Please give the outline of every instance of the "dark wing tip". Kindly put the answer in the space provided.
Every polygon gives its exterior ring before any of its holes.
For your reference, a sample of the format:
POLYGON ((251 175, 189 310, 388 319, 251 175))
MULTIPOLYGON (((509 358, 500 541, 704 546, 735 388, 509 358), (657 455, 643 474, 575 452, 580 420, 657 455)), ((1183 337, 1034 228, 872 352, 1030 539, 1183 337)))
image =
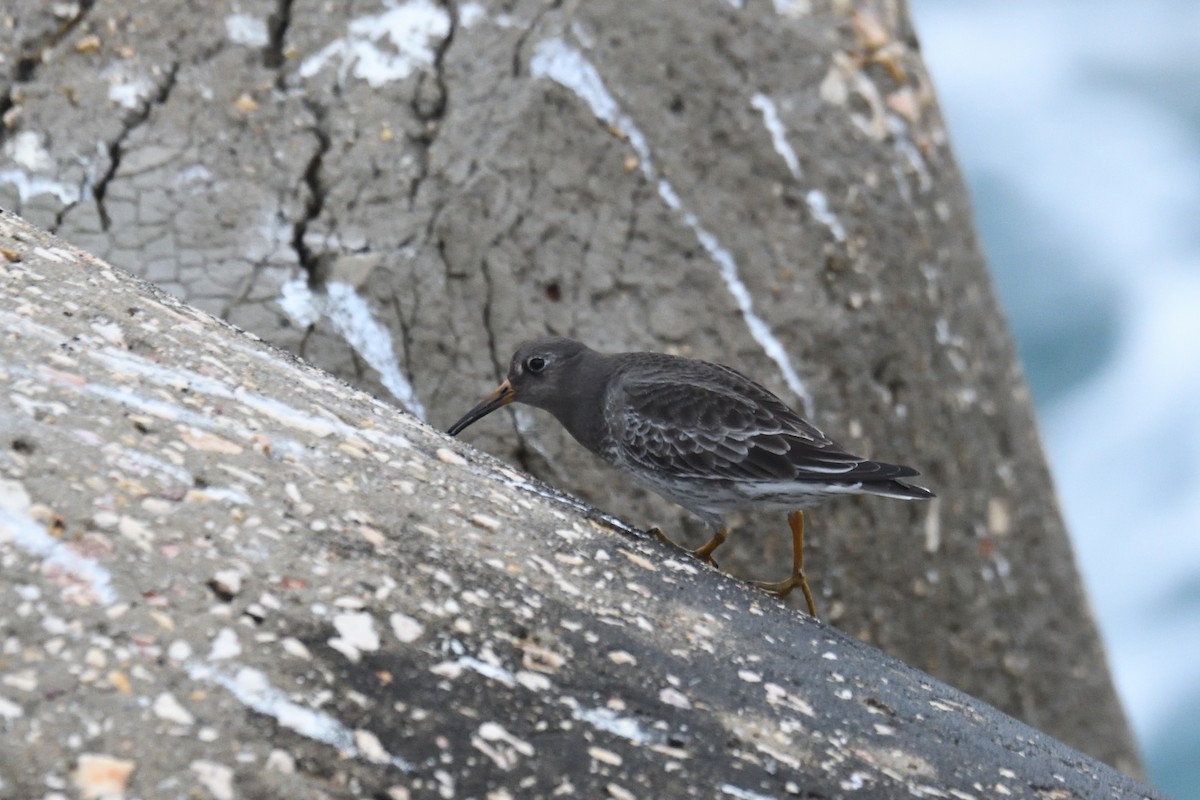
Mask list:
POLYGON ((876 483, 866 483, 863 488, 869 490, 872 494, 901 499, 931 499, 936 497, 935 493, 926 488, 898 480, 889 480, 876 483))

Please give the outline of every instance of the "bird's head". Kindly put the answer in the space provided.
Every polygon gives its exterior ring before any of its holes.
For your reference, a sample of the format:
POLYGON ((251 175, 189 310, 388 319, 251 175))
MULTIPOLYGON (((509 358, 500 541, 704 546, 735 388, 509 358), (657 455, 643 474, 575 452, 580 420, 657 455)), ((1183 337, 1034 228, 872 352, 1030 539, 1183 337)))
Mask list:
POLYGON ((586 370, 586 363, 600 356, 583 344, 567 338, 547 337, 522 344, 512 356, 506 380, 447 430, 450 435, 456 435, 475 422, 501 407, 513 402, 519 402, 547 410, 559 417, 558 411, 567 407, 570 398, 578 392, 586 370))

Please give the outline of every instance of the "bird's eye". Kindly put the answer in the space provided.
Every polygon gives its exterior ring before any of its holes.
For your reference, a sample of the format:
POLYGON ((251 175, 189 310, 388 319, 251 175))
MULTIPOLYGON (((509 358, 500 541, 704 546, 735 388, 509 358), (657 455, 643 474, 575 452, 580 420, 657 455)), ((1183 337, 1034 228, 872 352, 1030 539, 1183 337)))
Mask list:
POLYGON ((546 361, 543 357, 535 356, 530 358, 526 362, 526 367, 530 373, 539 373, 543 371, 546 365, 546 361))

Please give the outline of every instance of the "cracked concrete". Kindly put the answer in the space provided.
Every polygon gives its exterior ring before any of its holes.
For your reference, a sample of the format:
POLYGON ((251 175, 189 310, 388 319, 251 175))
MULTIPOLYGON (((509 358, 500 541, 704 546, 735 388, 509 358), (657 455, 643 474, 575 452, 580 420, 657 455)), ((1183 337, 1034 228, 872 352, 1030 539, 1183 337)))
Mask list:
MULTIPOLYGON (((516 343, 546 331, 577 336, 599 348, 668 350, 730 363, 799 405, 811 395, 815 422, 852 449, 918 466, 942 499, 925 509, 864 499, 834 503, 809 515, 813 584, 835 624, 1130 772, 1138 762, 1074 568, 1024 384, 972 230, 967 200, 903 5, 896 0, 736 5, 713 0, 701 12, 669 2, 447 3, 424 0, 228 0, 169 15, 151 0, 62 4, 15 0, 3 49, 0 203, 179 296, 384 398, 407 383, 434 424, 445 426, 497 381, 516 343), (294 280, 317 292, 348 286, 399 363, 385 376, 374 341, 353 343, 328 315, 303 323, 285 313, 280 294, 294 280), (533 58, 552 41, 593 72, 597 85, 533 71, 533 58), (753 98, 769 98, 782 132, 769 129, 753 98), (795 171, 779 152, 780 140, 795 152, 795 171)), ((542 415, 499 415, 471 430, 469 440, 637 523, 697 534, 687 516, 600 467, 542 415)), ((736 527, 725 566, 747 575, 787 556, 784 520, 750 515, 736 527)))
MULTIPOLYGON (((179 67, 179 63, 172 63, 166 67, 165 71, 155 76, 155 85, 150 96, 139 98, 135 109, 124 119, 122 129, 116 138, 108 144, 107 152, 108 162, 107 170, 93 184, 91 194, 96 206, 102 230, 108 232, 113 224, 105 203, 109 184, 120 168, 124 149, 129 138, 139 127, 147 122, 156 106, 161 106, 167 104, 179 67)), ((61 227, 65 216, 77 205, 73 203, 65 207, 56 215, 55 230, 61 227)))
POLYGON ((311 131, 316 138, 318 145, 313 151, 303 173, 303 182, 308 194, 303 215, 296 219, 293 225, 292 246, 296 253, 301 267, 312 281, 320 280, 319 260, 305 240, 309 223, 314 219, 319 218, 324 207, 326 191, 321 181, 322 162, 330 147, 330 139, 325 130, 325 113, 321 106, 313 102, 306 102, 306 107, 315 121, 311 131))

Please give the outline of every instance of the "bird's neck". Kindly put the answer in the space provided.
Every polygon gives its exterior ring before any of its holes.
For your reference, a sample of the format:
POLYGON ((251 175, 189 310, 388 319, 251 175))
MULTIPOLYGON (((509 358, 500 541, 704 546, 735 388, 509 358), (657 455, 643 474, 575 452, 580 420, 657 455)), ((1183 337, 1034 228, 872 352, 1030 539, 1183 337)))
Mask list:
POLYGON ((606 380, 579 380, 564 388, 563 394, 552 412, 559 421, 576 440, 593 452, 600 451, 605 430, 604 399, 606 380))

